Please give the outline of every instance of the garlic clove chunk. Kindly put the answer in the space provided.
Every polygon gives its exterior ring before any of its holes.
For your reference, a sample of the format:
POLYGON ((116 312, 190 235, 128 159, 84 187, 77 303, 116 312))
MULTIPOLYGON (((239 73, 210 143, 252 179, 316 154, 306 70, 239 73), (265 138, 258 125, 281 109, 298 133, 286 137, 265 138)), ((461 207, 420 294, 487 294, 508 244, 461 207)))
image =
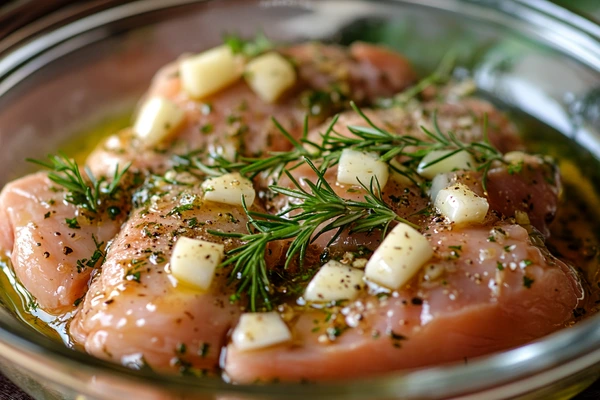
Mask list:
POLYGON ((183 110, 170 100, 162 97, 151 97, 142 107, 134 124, 133 131, 137 137, 147 145, 154 145, 160 142, 174 132, 182 122, 185 116, 183 110))
POLYGON ((347 184, 356 185, 361 183, 369 188, 372 178, 378 181, 381 188, 385 186, 388 180, 389 174, 389 168, 386 162, 381 161, 376 153, 364 152, 348 149, 342 151, 338 167, 337 182, 341 184, 347 184))
POLYGON ((170 261, 171 274, 186 286, 202 291, 208 290, 214 277, 215 270, 222 260, 224 255, 224 245, 185 237, 180 237, 175 244, 170 261))
POLYGON ((434 177, 431 182, 431 185, 429 190, 429 194, 432 201, 434 203, 440 191, 441 190, 446 188, 452 184, 453 174, 449 173, 445 173, 443 174, 439 174, 434 177))
POLYGON ((225 88, 241 78, 243 70, 243 61, 233 53, 230 47, 226 45, 222 45, 184 59, 180 62, 179 69, 182 86, 185 92, 192 98, 200 99, 213 94, 225 88))
POLYGON ((368 261, 365 271, 365 277, 369 280, 387 288, 394 290, 398 289, 407 283, 433 255, 433 250, 428 240, 419 232, 407 224, 400 223, 390 232, 368 261))
POLYGON ((315 302, 324 302, 342 300, 352 300, 356 298, 364 287, 363 277, 364 273, 362 270, 345 265, 337 261, 331 260, 322 266, 317 273, 312 279, 305 290, 304 297, 305 300, 315 302))
POLYGON ((489 209, 489 204, 486 198, 479 196, 464 184, 456 183, 448 187, 439 191, 434 204, 441 214, 450 221, 458 225, 467 224, 478 224, 483 222, 489 209))
POLYGON ((253 204, 256 194, 252 182, 248 179, 243 177, 238 173, 229 173, 221 176, 207 179, 201 184, 204 191, 204 199, 210 201, 232 205, 242 206, 242 196, 245 200, 245 204, 249 207, 253 204))
POLYGON ((244 72, 244 76, 247 83, 262 100, 268 103, 274 103, 284 92, 295 84, 296 80, 296 72, 290 62, 284 57, 278 53, 274 52, 270 52, 257 57, 248 63, 244 72))
POLYGON ((232 343, 239 351, 249 351, 256 350, 287 342, 291 340, 292 336, 289 329, 277 312, 266 312, 262 313, 248 313, 242 314, 239 321, 232 334, 232 343))

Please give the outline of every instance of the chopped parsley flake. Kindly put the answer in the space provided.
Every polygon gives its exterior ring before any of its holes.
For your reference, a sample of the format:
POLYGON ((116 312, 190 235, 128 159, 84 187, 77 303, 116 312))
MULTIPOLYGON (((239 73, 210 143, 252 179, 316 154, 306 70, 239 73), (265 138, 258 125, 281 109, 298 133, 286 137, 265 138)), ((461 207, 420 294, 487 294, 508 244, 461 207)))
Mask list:
POLYGON ((199 355, 204 358, 205 357, 207 356, 210 348, 210 344, 206 343, 203 343, 200 348, 199 351, 199 355))
POLYGON ((65 221, 68 227, 72 229, 79 229, 81 228, 77 220, 77 218, 71 218, 73 219, 66 218, 65 221))
POLYGON ((507 168, 508 173, 511 175, 517 174, 521 172, 524 164, 523 161, 520 161, 520 162, 512 164, 509 164, 507 168))
POLYGON ((528 259, 525 259, 521 261, 519 265, 520 265, 521 268, 524 268, 528 266, 532 265, 533 262, 532 261, 528 259))
POLYGON ((188 218, 187 223, 189 228, 194 228, 201 225, 204 225, 204 223, 198 221, 196 217, 193 217, 189 219, 188 218))
POLYGON ((213 132, 214 128, 212 124, 208 123, 204 125, 200 128, 201 133, 205 134, 209 134, 213 132))
POLYGON ((176 215, 181 216, 184 211, 189 211, 194 209, 195 208, 194 204, 185 204, 176 207, 171 210, 167 215, 168 216, 176 215))
POLYGON ((136 272, 131 271, 127 273, 126 278, 126 279, 130 281, 134 281, 138 283, 141 283, 141 272, 138 271, 136 272))

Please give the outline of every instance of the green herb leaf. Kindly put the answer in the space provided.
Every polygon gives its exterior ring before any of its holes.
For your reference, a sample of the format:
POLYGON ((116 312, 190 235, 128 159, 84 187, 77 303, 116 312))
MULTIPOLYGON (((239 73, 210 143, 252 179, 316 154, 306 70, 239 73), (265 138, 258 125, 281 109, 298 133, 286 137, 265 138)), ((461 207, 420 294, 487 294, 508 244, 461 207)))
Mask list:
POLYGON ((130 164, 120 171, 118 164, 111 182, 107 183, 104 179, 97 179, 88 167, 85 167, 83 175, 78 164, 73 160, 62 154, 56 155, 48 155, 48 161, 29 159, 27 161, 41 166, 51 170, 47 177, 53 182, 66 189, 65 200, 70 203, 83 208, 91 212, 96 213, 104 200, 113 196, 117 190, 120 182, 129 168, 130 164))
POLYGON ((534 279, 531 278, 525 275, 523 277, 523 285, 527 288, 531 288, 532 284, 534 283, 534 279))
POLYGON ((252 58, 272 49, 274 47, 274 43, 267 38, 263 32, 258 32, 254 38, 250 40, 243 39, 239 36, 234 34, 225 34, 223 40, 224 44, 228 46, 234 54, 241 54, 247 57, 252 58))
POLYGON ((246 293, 250 298, 250 310, 255 311, 259 308, 259 300, 264 308, 271 309, 269 296, 272 290, 268 276, 265 255, 268 243, 280 240, 293 239, 286 253, 286 268, 296 260, 302 265, 306 255, 309 245, 326 232, 334 231, 330 244, 345 230, 352 232, 360 232, 381 229, 383 237, 391 223, 398 222, 406 223, 414 227, 412 223, 398 216, 384 201, 381 196, 381 188, 376 180, 372 180, 369 186, 361 185, 365 191, 364 201, 357 201, 341 198, 325 180, 326 168, 318 169, 310 159, 305 157, 304 160, 317 175, 317 182, 303 181, 309 187, 306 191, 288 171, 284 171, 295 187, 289 188, 274 185, 269 187, 272 191, 299 200, 276 216, 248 210, 244 201, 243 206, 248 218, 248 234, 230 233, 210 230, 209 233, 223 237, 237 238, 246 243, 241 246, 231 250, 227 254, 228 258, 222 263, 220 267, 233 266, 230 275, 230 282, 238 281, 238 294, 246 293))

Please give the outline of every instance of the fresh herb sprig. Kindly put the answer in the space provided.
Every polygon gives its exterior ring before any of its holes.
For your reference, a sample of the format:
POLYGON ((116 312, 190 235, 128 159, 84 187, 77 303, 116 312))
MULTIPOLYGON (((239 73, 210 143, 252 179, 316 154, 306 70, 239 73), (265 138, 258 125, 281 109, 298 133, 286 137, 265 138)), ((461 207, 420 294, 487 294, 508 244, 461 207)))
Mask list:
POLYGON ((225 34, 223 38, 224 44, 228 46, 234 54, 241 54, 249 58, 252 58, 272 49, 275 46, 273 42, 267 38, 263 32, 258 32, 252 40, 243 39, 239 36, 234 34, 225 34))
POLYGON ((483 114, 482 125, 482 140, 466 143, 459 140, 455 134, 451 131, 444 134, 438 126, 436 112, 433 116, 434 133, 424 127, 420 127, 424 132, 442 146, 442 148, 451 150, 450 152, 424 165, 423 169, 442 161, 462 151, 466 151, 474 158, 478 165, 474 169, 482 172, 482 187, 487 194, 487 189, 488 173, 495 162, 506 164, 502 153, 493 146, 489 140, 488 133, 488 119, 487 114, 483 114))
POLYGON ((380 108, 389 108, 394 106, 403 107, 411 100, 420 94, 426 89, 432 86, 441 85, 446 83, 450 80, 453 69, 455 65, 458 54, 456 49, 451 49, 445 54, 435 70, 429 75, 423 78, 413 85, 392 97, 393 98, 380 99, 377 104, 380 108))
MULTIPOLYGON (((273 177, 277 182, 284 169, 292 170, 304 163, 305 157, 320 157, 324 150, 322 146, 308 139, 308 115, 304 120, 302 137, 297 141, 274 117, 272 121, 279 131, 293 146, 292 150, 284 152, 271 152, 267 157, 259 158, 255 158, 243 157, 241 160, 247 164, 243 167, 239 172, 252 178, 260 174, 273 177), (290 163, 297 163, 290 167, 290 163)), ((330 123, 326 131, 331 132, 338 119, 336 115, 330 123)))
POLYGON ((389 162, 397 157, 401 156, 408 159, 405 170, 393 168, 398 172, 406 176, 414 182, 412 175, 416 174, 416 167, 424 157, 434 151, 441 150, 448 150, 448 152, 422 166, 424 168, 434 165, 462 151, 468 152, 476 161, 478 165, 473 167, 478 171, 482 171, 482 187, 487 191, 487 174, 495 161, 504 163, 502 153, 495 148, 489 141, 487 115, 484 114, 482 121, 482 141, 462 142, 452 130, 445 133, 439 127, 436 110, 432 114, 433 132, 421 125, 421 128, 427 138, 420 138, 410 135, 393 133, 378 126, 359 108, 351 102, 352 109, 366 122, 367 126, 347 126, 348 130, 352 133, 353 137, 341 135, 335 132, 322 135, 322 147, 326 149, 324 158, 331 164, 337 163, 343 150, 348 148, 368 152, 375 152, 379 154, 382 161, 389 162))
POLYGON ((462 151, 468 152, 476 161, 475 170, 482 172, 482 186, 487 191, 487 175, 495 160, 504 163, 502 155, 489 141, 487 115, 482 117, 482 141, 462 142, 453 131, 443 132, 439 127, 436 110, 432 116, 433 131, 423 126, 419 127, 425 135, 421 137, 400 133, 391 132, 375 124, 355 103, 351 102, 351 108, 366 122, 365 126, 352 125, 347 127, 352 136, 339 134, 334 128, 340 116, 335 116, 321 136, 319 143, 308 139, 308 130, 306 120, 302 136, 298 141, 274 118, 273 122, 293 146, 291 150, 284 152, 273 152, 262 158, 241 157, 236 161, 231 161, 219 155, 209 155, 211 164, 203 162, 198 155, 180 156, 176 163, 181 167, 196 169, 207 175, 221 175, 228 172, 237 171, 251 179, 260 174, 271 177, 277 182, 284 169, 292 170, 304 163, 304 158, 310 158, 314 162, 331 167, 337 164, 344 149, 352 149, 360 151, 378 153, 381 160, 388 163, 398 157, 408 159, 403 162, 405 168, 400 168, 390 163, 390 168, 406 177, 417 185, 416 172, 417 166, 426 155, 437 150, 448 150, 447 153, 427 163, 423 168, 436 164, 462 151))
POLYGON ((76 261, 77 270, 79 274, 87 268, 95 268, 98 262, 99 261, 104 258, 105 254, 103 251, 104 242, 99 242, 95 235, 92 233, 92 238, 96 247, 92 255, 88 258, 80 259, 76 261))
POLYGON ((248 234, 232 233, 210 230, 211 234, 223 237, 236 238, 246 243, 228 252, 228 258, 220 265, 224 267, 230 265, 234 266, 230 275, 230 281, 238 281, 238 294, 249 293, 250 309, 256 311, 260 300, 265 308, 270 309, 269 295, 271 291, 265 258, 265 253, 269 243, 293 238, 287 250, 285 268, 297 259, 301 266, 310 245, 322 235, 331 231, 335 232, 329 241, 328 245, 334 242, 344 231, 355 232, 363 232, 381 228, 383 237, 392 222, 401 222, 416 226, 395 213, 383 200, 379 183, 374 179, 368 187, 362 184, 365 191, 364 202, 341 198, 328 183, 325 178, 327 167, 317 168, 310 158, 304 156, 304 160, 317 176, 316 183, 305 179, 303 183, 309 188, 305 190, 287 169, 285 173, 292 183, 292 188, 273 185, 269 187, 273 191, 298 201, 277 215, 249 211, 244 203, 244 209, 248 217, 248 234))
MULTIPOLYGON (((203 151, 194 151, 184 155, 179 155, 174 157, 175 170, 190 172, 197 175, 202 174, 209 176, 219 176, 226 173, 238 172, 252 180, 260 174, 272 178, 274 182, 278 181, 285 169, 292 170, 304 163, 304 157, 309 157, 313 159, 319 159, 326 149, 320 145, 308 139, 308 115, 304 120, 302 137, 296 140, 291 133, 276 119, 272 117, 272 122, 278 130, 290 143, 293 147, 290 151, 270 152, 265 157, 240 157, 236 160, 230 160, 218 154, 209 154, 207 158, 211 161, 206 163, 202 158, 203 151)), ((325 135, 329 134, 333 129, 339 117, 335 116, 331 121, 326 130, 325 135)))
POLYGON ((51 181, 66 189, 65 200, 70 203, 83 208, 91 212, 96 213, 99 211, 99 207, 105 200, 114 196, 124 175, 130 167, 129 163, 120 171, 118 164, 115 170, 112 180, 108 182, 103 178, 97 179, 89 168, 85 166, 83 175, 77 162, 61 153, 58 155, 49 155, 47 161, 32 159, 27 158, 27 161, 41 166, 50 170, 48 177, 51 181))

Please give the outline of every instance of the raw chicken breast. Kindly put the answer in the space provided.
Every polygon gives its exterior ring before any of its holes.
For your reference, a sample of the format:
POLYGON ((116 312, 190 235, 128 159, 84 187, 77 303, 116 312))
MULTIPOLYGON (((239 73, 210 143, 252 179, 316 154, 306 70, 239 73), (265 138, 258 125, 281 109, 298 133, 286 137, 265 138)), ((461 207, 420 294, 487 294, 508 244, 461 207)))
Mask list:
POLYGON ((459 361, 523 344, 561 328, 571 320, 583 292, 577 277, 569 267, 532 244, 525 229, 519 226, 502 224, 452 230, 443 225, 431 224, 428 238, 436 250, 434 258, 427 263, 422 273, 401 290, 377 296, 366 295, 344 306, 307 310, 290 322, 294 335, 292 343, 267 349, 243 352, 232 345, 228 346, 224 369, 227 376, 235 382, 272 381, 312 381, 349 379, 393 370, 435 365, 451 361, 459 361), (492 242, 487 239, 492 235, 498 239, 492 242))
MULTIPOLYGON (((285 381, 323 381, 353 379, 393 371, 459 361, 522 345, 571 324, 578 309, 587 307, 582 280, 572 267, 552 255, 545 245, 560 204, 561 177, 550 160, 518 152, 524 147, 513 124, 490 103, 453 92, 454 85, 431 87, 400 106, 390 101, 390 109, 371 108, 382 98, 391 98, 415 82, 415 73, 405 57, 384 48, 363 43, 345 47, 312 43, 274 49, 293 65, 297 78, 273 105, 262 101, 243 78, 200 100, 189 97, 183 89, 177 60, 158 72, 144 100, 159 96, 171 101, 184 112, 183 122, 158 144, 148 145, 129 128, 108 138, 93 151, 86 162, 97 176, 111 176, 118 165, 132 164, 118 195, 103 206, 119 206, 119 215, 93 214, 66 202, 43 172, 10 183, 0 195, 0 247, 9 251, 17 275, 43 308, 58 312, 70 311, 80 303, 68 329, 75 343, 90 354, 128 366, 196 376, 221 373, 234 383, 285 381), (359 185, 337 182, 339 156, 325 140, 334 115, 338 118, 330 133, 338 138, 355 138, 352 127, 378 126, 391 134, 415 139, 406 146, 389 161, 387 183, 373 193, 390 214, 393 228, 401 219, 417 228, 434 255, 394 291, 367 279, 354 286, 357 297, 325 302, 308 302, 303 290, 325 262, 338 261, 359 271, 383 242, 382 223, 367 231, 353 232, 354 220, 337 233, 332 229, 309 243, 304 259, 289 259, 288 251, 296 235, 268 236, 273 232, 254 225, 242 206, 207 201, 205 196, 216 188, 201 188, 208 176, 240 171, 243 165, 291 150, 310 159, 313 155, 295 141, 308 138, 322 153, 313 156, 318 167, 332 160, 323 176, 338 198, 362 202, 368 193, 359 185), (253 239, 247 234, 267 238, 257 257, 244 259, 253 271, 234 270, 232 265, 219 265, 207 290, 192 288, 172 270, 171 256, 178 240, 190 237, 224 245, 226 259, 253 239), (243 313, 268 310, 272 303, 281 331, 289 332, 292 339, 249 350, 230 337, 243 313), (432 204, 437 190, 459 183, 487 202, 489 210, 476 222, 459 225, 432 204), (489 160, 474 149, 466 166, 447 168, 435 177, 447 186, 435 187, 418 166, 426 150, 464 149, 473 142, 497 148, 489 160), (249 290, 268 290, 271 304, 249 290), (349 109, 352 100, 363 112, 349 109), (95 253, 94 264, 82 268, 95 253), (405 168, 409 177, 397 172, 405 168)), ((289 189, 311 190, 319 176, 297 156, 284 159, 290 175, 243 172, 252 182, 257 197, 248 207, 254 218, 280 222, 303 211, 301 198, 291 197, 289 189)), ((371 151, 381 154, 388 150, 373 145, 371 151)), ((328 222, 319 221, 313 225, 323 228, 328 222)))
MULTIPOLYGON (((256 351, 242 351, 233 344, 228 345, 224 367, 227 377, 235 382, 340 380, 400 369, 414 368, 466 359, 521 345, 566 326, 572 321, 575 309, 583 305, 584 290, 580 278, 571 267, 551 255, 543 244, 543 237, 556 214, 560 184, 555 168, 539 157, 525 156, 520 164, 498 164, 489 171, 487 190, 482 188, 482 173, 474 171, 454 171, 446 174, 448 185, 459 182, 489 200, 490 210, 483 223, 464 227, 448 223, 436 210, 429 207, 430 199, 421 189, 406 179, 389 179, 381 195, 399 215, 421 226, 421 231, 434 248, 434 255, 408 284, 395 292, 373 287, 355 301, 290 307, 293 311, 284 311, 294 336, 290 343, 256 351), (513 223, 516 210, 529 215, 530 221, 522 226, 513 223)), ((343 234, 326 248, 333 232, 321 236, 310 250, 316 254, 326 254, 352 266, 354 260, 344 255, 362 248, 373 251, 381 244, 381 233, 375 232, 363 234, 343 234)), ((394 132, 402 132, 414 125, 409 115, 390 111, 367 111, 366 115, 376 124, 394 132)), ((360 201, 366 192, 356 186, 335 184, 337 167, 328 169, 325 177, 341 197, 360 201)), ((365 121, 344 113, 335 131, 351 137, 344 125, 365 126, 365 121)), ((291 172, 297 181, 316 180, 314 172, 305 165, 291 172)), ((503 130, 490 131, 490 140, 509 142, 514 132, 509 125, 503 130)), ((468 141, 481 140, 474 131, 469 131, 468 141)), ((440 111, 438 115, 440 123, 449 117, 440 111)), ((482 102, 470 102, 485 109, 490 107, 482 102)), ((287 204, 283 201, 279 208, 284 209, 287 204)), ((292 186, 285 178, 281 183, 292 186)))
POLYGON ((240 81, 199 102, 189 98, 182 90, 176 63, 166 67, 157 74, 145 98, 160 96, 173 100, 186 113, 186 122, 170 139, 154 148, 146 148, 137 141, 130 129, 110 137, 90 155, 88 163, 96 173, 111 173, 117 164, 133 163, 133 168, 163 173, 172 166, 170 158, 173 154, 180 154, 200 150, 222 155, 228 159, 233 159, 236 153, 243 156, 256 156, 271 151, 288 150, 291 146, 273 122, 273 117, 296 139, 302 135, 305 118, 308 112, 308 127, 312 128, 336 112, 349 106, 347 99, 353 99, 360 103, 380 97, 388 96, 402 90, 415 80, 415 74, 407 60, 396 53, 368 44, 356 44, 347 49, 340 47, 309 43, 281 49, 282 54, 292 59, 298 71, 299 80, 284 98, 272 105, 261 101, 245 82, 240 81))
POLYGON ((189 177, 176 179, 187 182, 182 186, 167 184, 159 180, 142 187, 134 196, 140 203, 109 247, 102 269, 92 279, 92 283, 81 308, 70 327, 73 338, 95 356, 138 367, 147 366, 160 370, 194 371, 213 370, 217 367, 220 350, 225 343, 226 334, 241 312, 239 306, 230 304, 229 297, 235 292, 235 288, 227 285, 227 270, 219 270, 210 290, 204 293, 187 287, 171 276, 169 262, 173 247, 179 237, 188 237, 223 243, 227 250, 239 245, 238 241, 219 238, 206 232, 217 227, 225 231, 244 232, 246 219, 241 207, 203 202, 199 180, 189 177))
POLYGON ((93 262, 94 253, 103 251, 105 243, 114 237, 118 231, 125 213, 112 218, 106 213, 99 215, 80 213, 77 207, 64 201, 62 190, 58 189, 48 178, 46 173, 36 173, 10 183, 5 187, 0 195, 0 248, 7 249, 17 276, 30 293, 34 296, 39 306, 51 312, 65 312, 73 309, 87 290, 90 274, 93 269, 88 263, 99 266, 102 260, 101 255, 93 262))

